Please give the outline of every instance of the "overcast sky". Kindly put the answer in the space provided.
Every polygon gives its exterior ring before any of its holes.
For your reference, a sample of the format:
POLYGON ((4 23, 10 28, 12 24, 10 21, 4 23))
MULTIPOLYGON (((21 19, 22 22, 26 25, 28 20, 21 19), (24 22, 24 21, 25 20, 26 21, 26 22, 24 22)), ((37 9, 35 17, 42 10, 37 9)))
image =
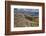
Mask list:
POLYGON ((25 9, 21 8, 20 9, 18 8, 14 8, 14 12, 39 12, 39 9, 27 9, 23 8, 25 9))

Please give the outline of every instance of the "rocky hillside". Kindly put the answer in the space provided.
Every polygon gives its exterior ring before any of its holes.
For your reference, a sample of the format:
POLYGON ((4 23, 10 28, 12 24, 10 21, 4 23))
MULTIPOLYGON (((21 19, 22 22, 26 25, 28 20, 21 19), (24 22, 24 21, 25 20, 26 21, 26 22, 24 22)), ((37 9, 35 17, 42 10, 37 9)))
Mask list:
POLYGON ((36 19, 36 16, 33 22, 32 16, 25 15, 21 13, 16 13, 16 15, 14 17, 14 27, 27 27, 34 26, 38 26, 38 16, 36 19))

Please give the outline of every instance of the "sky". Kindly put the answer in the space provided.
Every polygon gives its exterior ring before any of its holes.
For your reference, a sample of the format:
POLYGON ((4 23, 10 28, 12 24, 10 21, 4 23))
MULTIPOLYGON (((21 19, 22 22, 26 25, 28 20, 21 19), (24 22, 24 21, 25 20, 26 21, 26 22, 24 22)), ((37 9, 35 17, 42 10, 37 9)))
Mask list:
POLYGON ((23 8, 25 9, 21 8, 20 9, 18 8, 14 8, 14 11, 19 12, 39 12, 39 9, 27 9, 23 8))
POLYGON ((39 9, 27 9, 23 8, 25 9, 21 8, 14 8, 14 12, 15 14, 18 13, 22 13, 27 15, 31 15, 32 13, 32 16, 38 16, 39 14, 39 9))

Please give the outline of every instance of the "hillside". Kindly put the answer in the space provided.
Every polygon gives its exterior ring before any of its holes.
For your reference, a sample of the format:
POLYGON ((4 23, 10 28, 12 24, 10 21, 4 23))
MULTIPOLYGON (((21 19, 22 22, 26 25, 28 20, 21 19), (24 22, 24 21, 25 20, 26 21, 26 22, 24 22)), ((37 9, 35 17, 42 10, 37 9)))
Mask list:
POLYGON ((34 17, 34 19, 33 18, 31 15, 26 15, 21 13, 16 13, 16 15, 14 16, 14 27, 32 27, 33 25, 34 27, 38 26, 38 17, 34 17), (34 24, 32 25, 32 24, 34 24), (33 21, 34 20, 34 21, 33 21))

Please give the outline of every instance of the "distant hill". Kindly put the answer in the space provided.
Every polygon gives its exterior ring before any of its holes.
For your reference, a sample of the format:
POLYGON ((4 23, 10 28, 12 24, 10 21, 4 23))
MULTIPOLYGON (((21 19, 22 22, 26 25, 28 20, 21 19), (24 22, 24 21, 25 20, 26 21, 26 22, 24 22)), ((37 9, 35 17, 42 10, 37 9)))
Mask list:
POLYGON ((34 16, 39 16, 39 12, 17 12, 13 14, 20 13, 27 15, 34 16))

